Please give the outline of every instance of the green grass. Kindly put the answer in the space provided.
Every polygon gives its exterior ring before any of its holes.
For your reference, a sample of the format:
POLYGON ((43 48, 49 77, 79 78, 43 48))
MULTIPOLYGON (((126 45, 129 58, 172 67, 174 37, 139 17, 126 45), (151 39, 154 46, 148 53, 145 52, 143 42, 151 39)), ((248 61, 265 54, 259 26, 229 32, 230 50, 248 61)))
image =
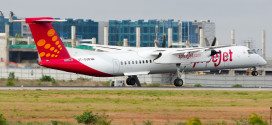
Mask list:
MULTIPOLYGON (((178 112, 185 111, 194 111, 198 112, 203 110, 209 112, 217 112, 218 109, 212 109, 220 107, 225 108, 238 108, 236 109, 245 108, 266 108, 271 106, 272 102, 272 91, 202 91, 166 90, 68 90, 1 90, 0 93, 0 114, 2 114, 8 119, 34 119, 45 118, 49 121, 60 118, 67 118, 75 122, 74 115, 78 115, 85 111, 113 113, 132 113, 132 115, 137 114, 149 113, 159 115, 160 112, 177 114, 178 112)), ((167 117, 167 114, 162 116, 167 117)), ((147 120, 154 120, 150 119, 144 119, 147 120)))
POLYGON ((244 87, 240 84, 236 84, 231 87, 237 88, 241 88, 244 87))
POLYGON ((195 84, 194 87, 204 87, 200 84, 195 84))
POLYGON ((159 83, 153 83, 151 84, 147 84, 147 87, 161 87, 163 85, 159 83))

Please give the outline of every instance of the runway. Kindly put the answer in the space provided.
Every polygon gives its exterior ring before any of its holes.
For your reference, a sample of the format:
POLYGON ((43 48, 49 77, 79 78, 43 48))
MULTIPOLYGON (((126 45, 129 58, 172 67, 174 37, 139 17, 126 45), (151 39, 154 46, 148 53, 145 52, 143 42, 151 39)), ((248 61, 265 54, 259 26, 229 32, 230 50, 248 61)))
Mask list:
POLYGON ((24 87, 16 86, 12 87, 2 86, 1 85, 0 90, 185 90, 183 91, 190 90, 204 90, 202 91, 208 90, 221 91, 225 90, 230 91, 272 91, 272 88, 234 88, 230 87, 226 88, 206 87, 104 87, 78 86, 30 86, 24 87))

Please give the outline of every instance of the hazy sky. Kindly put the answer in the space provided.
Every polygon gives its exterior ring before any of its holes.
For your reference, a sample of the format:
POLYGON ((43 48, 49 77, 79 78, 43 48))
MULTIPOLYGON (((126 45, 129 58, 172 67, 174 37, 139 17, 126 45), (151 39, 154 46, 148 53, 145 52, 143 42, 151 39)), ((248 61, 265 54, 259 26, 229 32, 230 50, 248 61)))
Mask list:
MULTIPOLYGON (((216 35, 219 41, 222 41, 223 44, 230 44, 230 30, 235 28, 236 34, 236 44, 242 44, 241 40, 251 40, 255 41, 255 46, 260 49, 261 45, 261 31, 266 29, 267 51, 272 45, 271 41, 272 25, 272 0, 42 0, 44 1, 36 0, 1 0, 0 5, 0 9, 7 17, 10 10, 11 10, 19 17, 38 17, 45 16, 65 18, 81 18, 85 19, 89 18, 98 21, 106 21, 111 19, 115 19, 119 20, 124 19, 130 19, 134 20, 143 19, 172 19, 185 21, 196 20, 200 21, 203 20, 210 20, 216 23, 216 35)), ((267 54, 268 56, 272 56, 270 48, 267 54)))

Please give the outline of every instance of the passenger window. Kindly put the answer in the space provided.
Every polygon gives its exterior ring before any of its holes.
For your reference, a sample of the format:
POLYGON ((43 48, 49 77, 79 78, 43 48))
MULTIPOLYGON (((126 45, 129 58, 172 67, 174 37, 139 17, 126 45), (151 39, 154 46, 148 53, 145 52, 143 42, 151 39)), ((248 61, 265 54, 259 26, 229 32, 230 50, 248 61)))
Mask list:
POLYGON ((143 59, 142 61, 143 65, 145 63, 143 59))
POLYGON ((141 64, 141 61, 139 61, 139 64, 141 64))
POLYGON ((146 60, 146 63, 148 63, 148 60, 146 60))
POLYGON ((137 60, 136 59, 135 64, 137 64, 137 60))
POLYGON ((150 60, 150 63, 152 63, 152 60, 150 60))
POLYGON ((123 65, 123 62, 121 60, 121 65, 123 65))
POLYGON ((132 64, 134 64, 134 61, 132 61, 132 64))
POLYGON ((130 61, 128 61, 128 64, 130 64, 130 61))
POLYGON ((125 64, 126 66, 126 62, 125 60, 125 64))

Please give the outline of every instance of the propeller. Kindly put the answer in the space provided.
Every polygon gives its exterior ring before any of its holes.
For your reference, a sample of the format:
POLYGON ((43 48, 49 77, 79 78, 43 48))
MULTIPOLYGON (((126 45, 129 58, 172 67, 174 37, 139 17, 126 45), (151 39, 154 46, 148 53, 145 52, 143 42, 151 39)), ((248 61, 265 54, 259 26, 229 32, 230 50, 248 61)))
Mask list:
MULTIPOLYGON (((161 48, 165 48, 166 46, 166 36, 167 35, 163 34, 163 41, 162 45, 160 45, 158 40, 155 39, 154 42, 157 47, 161 48)), ((173 47, 168 47, 171 48, 173 47)))
POLYGON ((216 42, 216 38, 215 36, 211 46, 215 46, 216 42))
POLYGON ((154 42, 155 46, 161 48, 160 44, 159 44, 158 40, 155 39, 154 42))
POLYGON ((163 40, 162 47, 165 48, 166 46, 166 36, 167 35, 163 34, 163 40))
MULTIPOLYGON (((214 37, 214 39, 211 45, 210 45, 208 40, 207 37, 204 37, 206 44, 206 46, 210 46, 209 47, 217 45, 216 44, 216 37, 214 37)), ((210 56, 213 56, 219 53, 222 53, 218 51, 217 51, 213 49, 212 48, 210 56)))
POLYGON ((212 43, 212 45, 210 45, 210 44, 206 36, 204 37, 206 44, 206 46, 211 46, 215 46, 216 42, 216 37, 214 37, 214 39, 212 43))
POLYGON ((206 36, 204 38, 206 45, 206 46, 210 46, 209 42, 206 36))

